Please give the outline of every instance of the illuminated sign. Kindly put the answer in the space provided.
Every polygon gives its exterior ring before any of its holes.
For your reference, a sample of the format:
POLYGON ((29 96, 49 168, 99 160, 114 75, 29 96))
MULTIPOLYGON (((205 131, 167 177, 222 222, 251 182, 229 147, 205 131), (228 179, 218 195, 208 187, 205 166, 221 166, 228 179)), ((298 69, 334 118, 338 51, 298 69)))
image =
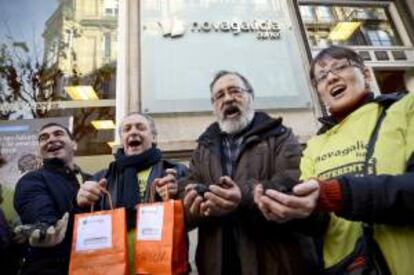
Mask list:
POLYGON ((236 36, 245 33, 251 33, 255 34, 256 38, 260 40, 273 40, 280 39, 281 35, 281 29, 279 23, 273 20, 232 21, 224 21, 210 22, 206 21, 202 22, 193 22, 189 28, 185 26, 184 21, 176 18, 169 18, 158 22, 158 25, 161 29, 163 36, 166 37, 176 38, 184 35, 187 29, 194 33, 224 32, 232 34, 236 36))

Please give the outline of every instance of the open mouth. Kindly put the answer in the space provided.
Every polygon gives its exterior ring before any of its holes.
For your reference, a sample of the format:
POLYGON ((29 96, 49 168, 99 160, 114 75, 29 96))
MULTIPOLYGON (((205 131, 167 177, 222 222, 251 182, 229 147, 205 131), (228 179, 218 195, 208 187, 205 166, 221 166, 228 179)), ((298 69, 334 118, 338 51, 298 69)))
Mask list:
POLYGON ((344 85, 337 85, 339 86, 335 86, 332 90, 331 88, 330 95, 335 98, 338 97, 346 90, 346 86, 344 85))
POLYGON ((137 140, 130 140, 128 143, 128 147, 132 148, 133 149, 138 148, 142 143, 141 141, 137 140))
POLYGON ((227 118, 228 116, 228 118, 232 118, 237 116, 241 113, 239 108, 236 106, 230 106, 226 108, 225 108, 224 112, 224 116, 227 118))
POLYGON ((53 144, 49 146, 47 150, 47 152, 52 153, 57 151, 63 148, 63 145, 61 144, 53 144))

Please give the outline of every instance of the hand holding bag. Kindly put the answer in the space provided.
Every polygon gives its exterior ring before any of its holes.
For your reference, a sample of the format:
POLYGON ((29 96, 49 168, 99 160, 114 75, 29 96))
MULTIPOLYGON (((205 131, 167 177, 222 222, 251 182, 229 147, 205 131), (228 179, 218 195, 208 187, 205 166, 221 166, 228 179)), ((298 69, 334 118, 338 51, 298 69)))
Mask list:
POLYGON ((136 274, 153 274, 159 275, 186 274, 188 271, 188 248, 184 220, 184 209, 181 201, 175 200, 169 200, 162 202, 154 203, 155 189, 153 186, 151 189, 150 203, 137 205, 137 222, 135 254, 136 274))
POLYGON ((111 210, 93 212, 93 205, 91 208, 91 213, 77 214, 75 216, 74 228, 71 254, 69 270, 69 275, 125 275, 129 274, 128 267, 128 255, 126 231, 126 217, 125 208, 121 208, 113 209, 112 201, 108 191, 101 189, 108 197, 111 210))

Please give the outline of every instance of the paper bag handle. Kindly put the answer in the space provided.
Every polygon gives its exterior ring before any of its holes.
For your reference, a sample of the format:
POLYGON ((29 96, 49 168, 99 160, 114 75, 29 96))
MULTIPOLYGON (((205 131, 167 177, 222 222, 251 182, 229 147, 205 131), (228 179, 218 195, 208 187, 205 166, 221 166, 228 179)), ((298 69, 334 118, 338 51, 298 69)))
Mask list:
MULTIPOLYGON (((105 188, 101 187, 100 188, 101 192, 103 192, 108 198, 110 209, 112 210, 114 209, 112 201, 111 195, 105 188)), ((91 207, 91 212, 95 211, 94 210, 94 204, 92 204, 91 207)))
MULTIPOLYGON (((156 190, 156 186, 155 184, 151 184, 150 189, 149 203, 153 203, 155 202, 156 190)), ((167 200, 171 199, 169 198, 169 194, 167 191, 167 200)))

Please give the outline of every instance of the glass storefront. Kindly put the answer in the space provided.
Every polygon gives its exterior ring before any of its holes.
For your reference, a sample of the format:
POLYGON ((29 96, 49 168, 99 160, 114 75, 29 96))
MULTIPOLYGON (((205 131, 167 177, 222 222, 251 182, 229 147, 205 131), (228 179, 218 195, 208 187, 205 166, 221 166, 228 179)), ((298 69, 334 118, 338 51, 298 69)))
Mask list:
POLYGON ((0 114, 1 120, 28 119, 62 117, 73 117, 73 127, 78 145, 78 156, 87 156, 112 153, 110 142, 114 140, 115 96, 117 53, 118 13, 118 0, 83 0, 61 1, 51 0, 39 1, 24 0, 20 1, 0 1, 2 13, 0 32, 0 114))
POLYGON ((142 110, 150 113, 211 111, 210 93, 208 86, 215 73, 221 70, 236 70, 246 76, 255 88, 255 102, 257 107, 266 109, 277 108, 312 108, 309 92, 310 86, 306 78, 305 63, 301 53, 303 43, 293 27, 294 18, 287 12, 290 2, 277 0, 233 1, 155 0, 142 0, 140 7, 141 61, 141 78, 142 110))
POLYGON ((78 145, 76 162, 86 171, 91 172, 104 168, 112 152, 112 143, 114 139, 115 119, 115 96, 117 56, 118 12, 118 0, 70 0, 66 1, 48 0, 36 1, 28 0, 0 1, 0 9, 2 13, 0 24, 0 146, 1 157, 6 161, 0 170, 4 201, 1 206, 10 220, 14 220, 13 199, 14 187, 19 177, 29 170, 36 168, 39 164, 37 134, 38 129, 46 123, 56 122, 72 128, 78 145))
MULTIPOLYGON (((311 123, 317 106, 307 75, 308 56, 295 9, 297 2, 311 50, 333 44, 374 47, 404 46, 406 40, 396 27, 396 15, 390 12, 390 1, 324 1, 254 0, 144 0, 137 2, 133 0, 21 0, 17 1, 0 1, 2 16, 0 28, 0 119, 4 121, 63 118, 72 125, 78 145, 78 155, 88 166, 105 157, 110 160, 115 132, 115 106, 118 99, 118 115, 137 110, 153 114, 160 129, 160 140, 170 151, 191 150, 204 125, 212 120, 209 83, 216 72, 223 70, 236 70, 247 77, 255 89, 255 107, 284 115, 292 115, 295 124, 299 119, 311 123), (127 56, 120 59, 121 77, 117 87, 122 87, 115 96, 118 48, 118 39, 120 45, 128 50, 118 52, 127 56), (119 11, 121 5, 137 8, 119 11), (177 126, 177 133, 170 131, 171 123, 177 126), (118 18, 126 25, 118 27, 118 18), (304 112, 307 120, 302 119, 300 112, 304 112)), ((304 139, 313 134, 314 124, 307 131, 296 125, 295 132, 304 139)), ((8 163, 3 169, 18 159, 19 153, 5 157, 8 163)), ((9 143, 0 143, 2 152, 7 152, 9 143)), ((410 52, 406 53, 406 61, 411 58, 410 52)), ((96 162, 100 169, 105 166, 100 162, 96 162)), ((5 133, 0 126, 0 137, 5 133)))
POLYGON ((331 45, 364 46, 402 46, 401 40, 395 27, 387 7, 381 4, 376 5, 358 4, 349 5, 347 4, 335 4, 333 0, 331 4, 300 4, 299 8, 302 19, 305 26, 306 34, 311 47, 325 47, 331 45))

